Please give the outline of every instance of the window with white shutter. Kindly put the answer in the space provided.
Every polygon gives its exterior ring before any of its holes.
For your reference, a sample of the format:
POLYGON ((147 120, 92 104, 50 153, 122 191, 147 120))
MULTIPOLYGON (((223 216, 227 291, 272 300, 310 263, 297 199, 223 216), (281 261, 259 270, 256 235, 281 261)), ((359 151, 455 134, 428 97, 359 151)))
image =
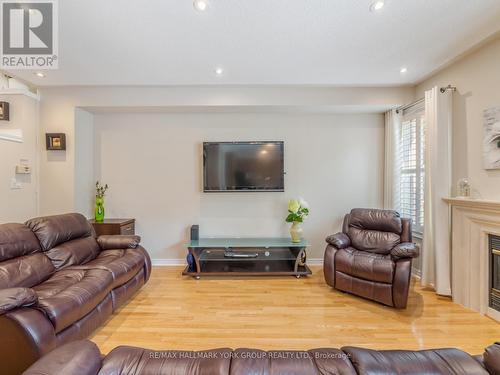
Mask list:
POLYGON ((400 195, 400 213, 402 217, 408 217, 412 219, 414 232, 419 233, 423 233, 424 217, 424 192, 425 170, 425 128, 424 107, 422 103, 403 110, 400 137, 400 195))

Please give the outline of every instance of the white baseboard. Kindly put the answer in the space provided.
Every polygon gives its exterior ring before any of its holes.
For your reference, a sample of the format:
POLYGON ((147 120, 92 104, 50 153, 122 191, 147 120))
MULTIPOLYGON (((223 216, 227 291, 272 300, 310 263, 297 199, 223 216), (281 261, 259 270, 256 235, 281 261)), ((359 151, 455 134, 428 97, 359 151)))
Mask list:
POLYGON ((323 264, 323 258, 308 258, 307 261, 307 265, 314 266, 322 266, 323 264))
MULTIPOLYGON (((155 266, 184 266, 187 264, 186 263, 185 259, 175 259, 155 258, 157 259, 152 259, 152 265, 155 266)), ((321 258, 310 258, 312 259, 307 259, 307 264, 313 266, 322 266, 323 264, 323 259, 321 258)))
POLYGON ((184 259, 160 259, 156 258, 158 259, 152 259, 152 265, 155 266, 181 266, 186 265, 186 260, 184 259))

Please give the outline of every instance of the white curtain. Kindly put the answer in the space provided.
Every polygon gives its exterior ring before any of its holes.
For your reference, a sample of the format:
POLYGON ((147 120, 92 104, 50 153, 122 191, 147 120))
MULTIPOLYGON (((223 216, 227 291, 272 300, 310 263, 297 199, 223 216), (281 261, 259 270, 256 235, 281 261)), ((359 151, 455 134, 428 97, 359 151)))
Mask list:
POLYGON ((385 158, 384 181, 384 208, 400 211, 400 176, 401 156, 400 147, 401 117, 396 110, 392 110, 385 113, 385 158))
POLYGON ((450 214, 448 205, 442 199, 451 195, 451 137, 452 105, 452 92, 441 93, 436 86, 425 93, 425 119, 426 123, 425 148, 425 195, 424 218, 424 230, 422 256, 422 275, 421 282, 423 286, 431 287, 440 295, 451 296, 451 270, 450 235, 450 214))

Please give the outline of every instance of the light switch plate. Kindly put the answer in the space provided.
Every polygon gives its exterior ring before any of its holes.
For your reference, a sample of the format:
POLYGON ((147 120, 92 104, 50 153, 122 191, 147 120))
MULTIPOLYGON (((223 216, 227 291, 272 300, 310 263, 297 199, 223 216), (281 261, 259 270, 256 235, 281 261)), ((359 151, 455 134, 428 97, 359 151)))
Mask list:
POLYGON ((16 168, 16 174, 31 174, 31 167, 27 165, 17 165, 16 168))

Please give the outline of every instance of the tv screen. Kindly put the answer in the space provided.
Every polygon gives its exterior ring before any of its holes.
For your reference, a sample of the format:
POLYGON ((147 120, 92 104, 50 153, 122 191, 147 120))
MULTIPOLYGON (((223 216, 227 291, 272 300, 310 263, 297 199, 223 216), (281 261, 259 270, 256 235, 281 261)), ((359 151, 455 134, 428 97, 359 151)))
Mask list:
POLYGON ((245 191, 284 191, 284 142, 204 142, 203 147, 203 170, 204 192, 245 191))

